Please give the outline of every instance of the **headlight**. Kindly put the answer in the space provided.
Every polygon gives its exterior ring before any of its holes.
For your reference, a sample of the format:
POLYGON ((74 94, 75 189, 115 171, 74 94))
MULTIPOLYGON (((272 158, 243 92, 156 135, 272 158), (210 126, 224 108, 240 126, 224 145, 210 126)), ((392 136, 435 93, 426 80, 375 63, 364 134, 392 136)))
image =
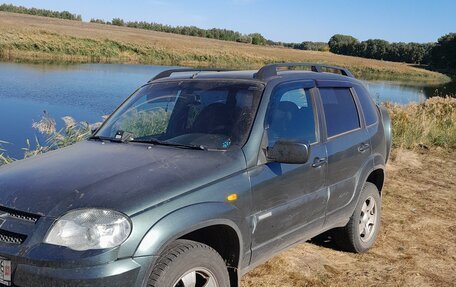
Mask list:
POLYGON ((56 245, 64 246, 74 250, 82 251, 86 250, 110 248, 115 247, 123 243, 129 237, 131 230, 131 223, 127 217, 121 213, 112 210, 92 209, 83 209, 69 212, 57 220, 48 233, 44 241, 46 243, 56 245))

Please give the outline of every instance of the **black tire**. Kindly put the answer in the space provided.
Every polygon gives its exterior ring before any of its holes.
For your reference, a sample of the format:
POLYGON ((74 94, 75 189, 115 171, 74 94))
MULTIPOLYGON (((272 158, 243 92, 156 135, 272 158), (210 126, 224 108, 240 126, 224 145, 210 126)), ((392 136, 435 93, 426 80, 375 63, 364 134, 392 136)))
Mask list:
POLYGON ((187 240, 177 240, 168 247, 158 259, 149 277, 147 286, 152 287, 176 287, 185 286, 180 279, 193 270, 200 270, 200 273, 196 272, 197 282, 196 287, 204 286, 204 275, 208 275, 213 277, 218 287, 230 287, 230 281, 227 267, 223 259, 215 250, 208 246, 198 242, 187 240))
POLYGON ((377 237, 380 228, 381 216, 381 201, 380 194, 376 186, 370 182, 366 182, 363 187, 358 203, 349 221, 345 227, 334 230, 334 239, 337 245, 343 250, 357 253, 361 253, 366 251, 372 247, 377 237), (363 232, 369 229, 360 228, 360 225, 369 225, 364 223, 362 215, 364 214, 362 210, 364 204, 371 201, 371 200, 375 201, 375 210, 376 218, 365 222, 373 222, 373 227, 371 232, 363 232), (367 233, 370 236, 366 236, 367 233))

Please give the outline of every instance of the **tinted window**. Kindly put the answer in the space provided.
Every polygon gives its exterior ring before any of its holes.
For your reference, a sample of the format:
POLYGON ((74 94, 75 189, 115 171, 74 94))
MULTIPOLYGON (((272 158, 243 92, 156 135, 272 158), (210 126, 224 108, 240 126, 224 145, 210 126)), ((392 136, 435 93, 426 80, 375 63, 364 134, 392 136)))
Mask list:
POLYGON ((325 114, 328 137, 334 136, 360 127, 358 112, 352 95, 349 88, 321 88, 320 92, 323 104, 325 114))
POLYGON ((308 89, 304 89, 300 83, 293 83, 279 86, 274 92, 270 100, 270 104, 266 121, 268 132, 269 146, 272 146, 278 139, 283 139, 306 143, 312 143, 316 141, 314 114, 310 93, 308 89))
POLYGON ((366 123, 367 126, 374 124, 377 120, 377 109, 376 109, 372 100, 369 94, 366 89, 362 88, 357 88, 356 91, 362 108, 366 123))

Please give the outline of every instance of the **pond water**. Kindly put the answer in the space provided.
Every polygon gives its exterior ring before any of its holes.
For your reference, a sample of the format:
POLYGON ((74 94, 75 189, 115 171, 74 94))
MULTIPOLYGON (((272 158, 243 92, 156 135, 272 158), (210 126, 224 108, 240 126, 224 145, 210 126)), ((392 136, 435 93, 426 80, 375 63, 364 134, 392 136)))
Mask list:
MULTIPOLYGON (((0 140, 10 142, 3 146, 11 157, 21 158, 23 154, 21 148, 26 147, 26 140, 30 139, 33 143, 36 136, 45 145, 44 139, 31 126, 33 121, 37 121, 41 118, 43 111, 47 111, 53 118, 58 119, 67 115, 73 116, 77 121, 87 121, 91 123, 101 121, 102 116, 110 113, 127 97, 137 88, 159 72, 170 67, 162 66, 99 64, 61 65, 38 64, 36 65, 24 64, 0 63, 0 140)), ((447 94, 456 91, 456 85, 453 83, 438 87, 431 87, 423 85, 412 85, 372 81, 366 83, 374 99, 379 102, 388 101, 403 104, 411 102, 420 102, 437 93, 447 94)), ((58 120, 58 125, 62 126, 63 122, 58 120)))

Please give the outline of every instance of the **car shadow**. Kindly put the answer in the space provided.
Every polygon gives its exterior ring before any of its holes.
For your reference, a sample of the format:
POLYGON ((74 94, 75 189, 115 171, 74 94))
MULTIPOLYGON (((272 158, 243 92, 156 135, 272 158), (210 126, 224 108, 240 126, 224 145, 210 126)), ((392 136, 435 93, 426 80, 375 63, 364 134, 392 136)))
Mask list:
POLYGON ((309 240, 308 243, 319 246, 339 251, 344 251, 337 244, 334 239, 334 237, 331 231, 328 231, 315 237, 309 240))

